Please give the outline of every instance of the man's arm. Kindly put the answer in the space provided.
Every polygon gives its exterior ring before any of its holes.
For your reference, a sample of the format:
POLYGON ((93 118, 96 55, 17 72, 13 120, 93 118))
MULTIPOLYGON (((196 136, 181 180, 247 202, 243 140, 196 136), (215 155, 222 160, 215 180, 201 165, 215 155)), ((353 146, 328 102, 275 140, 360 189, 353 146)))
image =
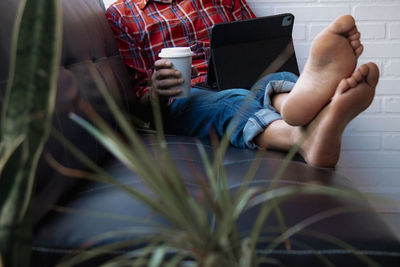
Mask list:
POLYGON ((142 103, 147 103, 149 99, 150 83, 153 67, 147 58, 139 42, 133 38, 133 34, 129 33, 129 28, 127 24, 126 18, 123 17, 118 9, 112 5, 106 10, 106 17, 110 25, 116 39, 119 50, 124 63, 130 70, 133 90, 135 90, 137 96, 142 103))

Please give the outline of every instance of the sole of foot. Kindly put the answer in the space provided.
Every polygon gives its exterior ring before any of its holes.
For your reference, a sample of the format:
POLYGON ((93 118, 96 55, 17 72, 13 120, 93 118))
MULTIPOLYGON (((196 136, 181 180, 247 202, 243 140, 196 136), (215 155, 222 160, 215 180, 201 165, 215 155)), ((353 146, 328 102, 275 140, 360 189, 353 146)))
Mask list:
POLYGON ((303 71, 300 76, 295 86, 282 105, 281 113, 283 118, 289 125, 296 126, 303 126, 309 123, 330 100, 334 93, 340 81, 351 76, 357 64, 357 61, 363 50, 363 47, 360 41, 360 34, 356 26, 354 18, 349 15, 344 15, 337 19, 325 29, 314 39, 310 50, 310 54, 303 71))
POLYGON ((314 118, 310 124, 305 127, 298 127, 297 139, 305 135, 306 139, 300 146, 300 153, 308 164, 315 166, 329 168, 333 167, 338 163, 341 147, 342 134, 349 122, 368 107, 374 98, 376 85, 379 79, 379 70, 375 63, 368 63, 359 67, 349 78, 341 80, 329 104, 324 107, 318 115, 314 118))

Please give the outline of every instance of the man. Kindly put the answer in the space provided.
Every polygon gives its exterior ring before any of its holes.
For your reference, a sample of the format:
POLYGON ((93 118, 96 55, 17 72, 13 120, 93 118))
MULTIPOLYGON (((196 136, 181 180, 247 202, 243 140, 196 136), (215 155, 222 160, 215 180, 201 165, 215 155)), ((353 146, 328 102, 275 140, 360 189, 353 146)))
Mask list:
POLYGON ((192 85, 206 78, 209 49, 209 35, 212 24, 254 18, 254 14, 244 0, 119 0, 108 9, 106 15, 115 34, 124 62, 133 72, 137 95, 145 103, 151 102, 151 95, 158 94, 161 98, 168 99, 169 117, 176 134, 208 138, 211 131, 215 131, 221 137, 235 121, 230 141, 233 146, 266 149, 288 150, 307 134, 306 140, 301 144, 299 152, 308 164, 319 167, 334 167, 339 159, 342 134, 347 124, 355 117, 370 105, 373 99, 376 85, 379 77, 379 70, 374 63, 364 64, 355 71, 358 59, 363 49, 354 19, 350 15, 341 16, 316 37, 312 44, 309 58, 302 73, 299 78, 289 73, 277 73, 264 77, 253 86, 257 93, 253 96, 249 90, 235 89, 214 92, 193 88, 190 97, 183 99, 172 99, 180 93, 180 89, 170 89, 184 83, 182 77, 168 60, 158 58, 158 54, 163 47, 190 46, 194 54, 193 59, 194 75, 192 85), (233 120, 235 116, 240 119, 233 120))

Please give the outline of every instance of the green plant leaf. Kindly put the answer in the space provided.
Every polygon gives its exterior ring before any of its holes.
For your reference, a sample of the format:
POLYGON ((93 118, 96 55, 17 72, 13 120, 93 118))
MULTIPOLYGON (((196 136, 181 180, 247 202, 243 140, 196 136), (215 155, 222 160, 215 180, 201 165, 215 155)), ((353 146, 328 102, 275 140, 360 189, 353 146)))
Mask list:
MULTIPOLYGON (((10 74, 2 107, 0 135, 5 151, 19 142, 20 136, 25 136, 24 142, 20 144, 3 168, 1 180, 2 185, 7 184, 6 189, 11 189, 7 194, 7 199, 2 200, 2 208, 0 212, 0 224, 15 225, 8 229, 7 238, 0 238, 0 248, 4 257, 5 266, 28 266, 30 257, 31 225, 28 211, 34 182, 34 176, 38 161, 49 132, 52 114, 54 109, 56 92, 56 87, 61 51, 61 25, 62 17, 60 0, 22 0, 18 9, 12 38, 13 42, 11 54, 10 74), (17 172, 9 170, 11 165, 16 167, 17 172)), ((5 225, 0 225, 1 229, 5 225)))
MULTIPOLYGON (((7 176, 16 177, 18 172, 19 167, 13 166, 7 170, 13 173, 7 173, 3 178, 3 172, 7 164, 19 165, 21 160, 14 160, 10 162, 11 157, 15 154, 17 150, 22 144, 25 139, 25 135, 21 135, 21 136, 15 139, 13 143, 6 148, 3 143, 1 144, 0 171, 0 211, 4 208, 7 199, 9 195, 13 190, 14 184, 15 181, 10 179, 6 179, 7 176)), ((8 224, 12 223, 13 219, 9 220, 3 217, 6 213, 1 212, 0 214, 5 214, 0 217, 0 226, 3 227, 8 224)))
POLYGON ((163 246, 159 246, 157 247, 156 247, 152 254, 149 264, 149 267, 156 267, 163 266, 161 265, 165 256, 167 252, 167 248, 163 246))

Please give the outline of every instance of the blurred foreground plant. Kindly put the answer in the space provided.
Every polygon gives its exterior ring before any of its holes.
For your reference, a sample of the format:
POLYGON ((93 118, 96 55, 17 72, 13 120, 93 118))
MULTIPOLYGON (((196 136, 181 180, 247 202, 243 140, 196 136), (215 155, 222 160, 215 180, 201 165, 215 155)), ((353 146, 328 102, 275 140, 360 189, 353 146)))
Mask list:
MULTIPOLYGON (((53 131, 54 137, 58 140, 89 168, 92 172, 79 172, 79 177, 111 184, 141 201, 155 212, 168 220, 172 226, 160 225, 148 219, 120 218, 131 221, 136 226, 130 231, 116 231, 105 234, 88 243, 94 244, 110 237, 124 237, 128 234, 135 238, 90 248, 90 253, 79 253, 81 250, 58 265, 64 267, 78 264, 107 252, 122 249, 129 249, 126 253, 107 262, 102 266, 256 266, 263 263, 279 265, 279 261, 270 254, 278 246, 284 244, 287 250, 291 250, 291 244, 297 242, 290 239, 294 234, 302 232, 306 227, 319 220, 347 212, 354 212, 354 208, 342 208, 325 211, 291 227, 287 227, 279 207, 280 203, 298 194, 323 194, 355 198, 354 192, 320 185, 304 186, 295 185, 282 187, 277 187, 277 183, 289 162, 297 152, 298 147, 294 147, 288 154, 280 169, 276 174, 269 188, 249 186, 261 162, 261 155, 255 158, 243 179, 242 185, 233 193, 228 187, 228 179, 222 163, 229 143, 230 130, 218 144, 215 140, 213 160, 209 159, 201 143, 196 144, 202 157, 206 178, 193 170, 201 194, 194 196, 187 188, 168 151, 162 128, 161 116, 157 98, 153 100, 154 119, 157 131, 155 136, 158 145, 151 152, 144 144, 141 137, 129 122, 109 93, 96 69, 92 67, 91 72, 100 91, 117 121, 122 132, 122 138, 88 105, 82 106, 93 124, 71 113, 71 118, 94 136, 118 159, 127 167, 141 178, 152 192, 152 196, 120 183, 99 166, 86 157, 57 131, 53 131), (253 220, 253 228, 245 232, 239 232, 236 221, 246 210, 256 206, 261 206, 258 214, 253 220), (265 221, 274 212, 279 220, 279 227, 265 228, 265 221), (261 252, 257 245, 262 242, 267 245, 261 252)), ((352 252, 369 266, 376 266, 375 262, 363 255, 355 253, 356 249, 333 237, 326 236, 321 233, 308 233, 308 234, 335 244, 352 252)), ((88 215, 108 218, 113 215, 93 213, 60 207, 55 208, 61 212, 84 213, 88 215)), ((61 167, 49 156, 49 161, 65 174, 78 172, 61 167)), ((334 266, 327 258, 320 254, 315 253, 326 266, 334 266)))
POLYGON ((10 71, 5 100, 2 104, 0 156, 0 247, 1 257, 5 266, 29 266, 31 246, 32 227, 30 217, 30 202, 36 166, 44 144, 47 139, 50 127, 50 123, 55 101, 56 83, 61 50, 61 21, 60 2, 56 0, 21 0, 16 19, 13 37, 10 71))

